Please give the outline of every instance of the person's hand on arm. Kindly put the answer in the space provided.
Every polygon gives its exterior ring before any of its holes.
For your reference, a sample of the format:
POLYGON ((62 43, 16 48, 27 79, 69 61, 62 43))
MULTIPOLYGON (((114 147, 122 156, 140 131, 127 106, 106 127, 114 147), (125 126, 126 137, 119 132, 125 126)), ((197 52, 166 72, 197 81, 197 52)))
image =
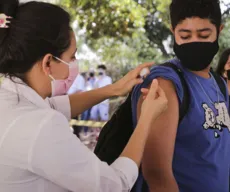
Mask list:
MULTIPOLYGON (((178 186, 174 177, 172 167, 172 163, 176 136, 179 118, 179 105, 178 100, 175 89, 171 81, 159 79, 159 84, 165 92, 166 96, 168 100, 168 108, 157 120, 152 123, 152 128, 149 134, 144 152, 143 160, 142 165, 143 174, 148 184, 150 191, 155 192, 179 192, 178 186)), ((139 118, 139 122, 141 122, 141 113, 143 104, 143 97, 140 97, 138 104, 137 117, 139 118)), ((154 105, 150 106, 150 108, 155 109, 154 105)))
POLYGON ((123 96, 129 93, 135 85, 142 83, 143 81, 139 76, 139 75, 142 70, 143 69, 147 67, 147 68, 153 65, 153 63, 147 63, 143 64, 138 66, 138 67, 131 71, 121 79, 113 84, 97 89, 90 91, 70 95, 69 97, 71 109, 71 116, 74 117, 78 116, 80 114, 86 110, 99 103, 109 98, 116 96, 123 96))

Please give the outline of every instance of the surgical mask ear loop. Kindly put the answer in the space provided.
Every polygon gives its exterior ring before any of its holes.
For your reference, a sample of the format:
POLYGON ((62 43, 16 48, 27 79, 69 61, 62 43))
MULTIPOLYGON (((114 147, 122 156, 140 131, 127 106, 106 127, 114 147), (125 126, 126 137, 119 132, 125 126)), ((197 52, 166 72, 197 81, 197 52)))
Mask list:
POLYGON ((68 63, 61 59, 55 56, 53 56, 54 58, 63 63, 69 66, 69 63, 68 63))
POLYGON ((49 74, 48 76, 54 81, 55 80, 53 76, 49 74))
MULTIPOLYGON (((53 56, 54 58, 63 63, 69 66, 69 64, 63 60, 62 60, 59 58, 55 56, 53 56)), ((49 76, 54 82, 55 78, 50 74, 49 75, 49 76)))

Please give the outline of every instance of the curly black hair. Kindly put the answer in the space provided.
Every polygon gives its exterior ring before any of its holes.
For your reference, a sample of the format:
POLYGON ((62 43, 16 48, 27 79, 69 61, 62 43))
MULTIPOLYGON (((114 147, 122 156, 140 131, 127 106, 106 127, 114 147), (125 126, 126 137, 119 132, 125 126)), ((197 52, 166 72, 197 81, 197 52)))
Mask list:
POLYGON ((216 26, 218 30, 221 25, 221 22, 222 18, 219 0, 172 0, 170 7, 170 12, 171 24, 173 29, 181 22, 187 18, 198 17, 204 19, 210 19, 211 22, 216 26))

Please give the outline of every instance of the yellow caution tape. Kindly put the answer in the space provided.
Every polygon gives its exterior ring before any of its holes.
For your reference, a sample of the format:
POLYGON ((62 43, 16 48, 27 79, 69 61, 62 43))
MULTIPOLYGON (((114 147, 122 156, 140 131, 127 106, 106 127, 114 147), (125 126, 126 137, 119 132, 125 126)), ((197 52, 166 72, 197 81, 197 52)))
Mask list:
POLYGON ((91 121, 76 120, 71 120, 70 123, 71 126, 75 125, 76 126, 82 126, 94 128, 100 128, 105 127, 103 126, 107 123, 105 122, 91 121))
MULTIPOLYGON (((92 121, 78 120, 74 120, 74 119, 70 121, 70 125, 72 126, 76 125, 74 126, 83 126, 93 128, 103 128, 104 126, 107 122, 92 121)), ((112 103, 116 103, 124 101, 127 98, 125 97, 119 97, 119 98, 111 100, 110 101, 109 103, 111 104, 112 103)))
POLYGON ((1 84, 4 78, 0 76, 0 84, 1 84))
POLYGON ((114 99, 109 101, 110 105, 112 103, 116 103, 124 101, 126 97, 120 97, 116 99, 114 99))

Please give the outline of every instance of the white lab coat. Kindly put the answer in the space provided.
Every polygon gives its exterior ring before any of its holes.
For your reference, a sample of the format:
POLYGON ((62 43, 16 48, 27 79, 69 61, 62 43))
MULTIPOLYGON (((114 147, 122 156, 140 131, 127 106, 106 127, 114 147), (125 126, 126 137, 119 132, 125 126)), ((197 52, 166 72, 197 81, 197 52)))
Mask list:
MULTIPOLYGON (((67 118, 70 119, 70 106, 68 96, 65 96, 48 99, 46 103, 36 92, 26 85, 21 84, 17 84, 6 78, 0 88, 0 184, 0 191, 5 192, 65 192, 69 191, 76 192, 112 192, 129 191, 136 179, 138 174, 138 169, 135 163, 131 160, 127 158, 119 158, 113 165, 109 166, 101 161, 78 140, 71 132, 67 118)), ((17 78, 15 82, 20 82, 17 78)))
MULTIPOLYGON (((109 119, 109 100, 106 100, 93 107, 92 108, 90 114, 90 119, 93 120, 97 121, 99 120, 104 121, 108 121, 109 119)), ((107 76, 99 77, 95 84, 95 88, 101 88, 106 86, 112 84, 112 80, 111 77, 107 76)))

